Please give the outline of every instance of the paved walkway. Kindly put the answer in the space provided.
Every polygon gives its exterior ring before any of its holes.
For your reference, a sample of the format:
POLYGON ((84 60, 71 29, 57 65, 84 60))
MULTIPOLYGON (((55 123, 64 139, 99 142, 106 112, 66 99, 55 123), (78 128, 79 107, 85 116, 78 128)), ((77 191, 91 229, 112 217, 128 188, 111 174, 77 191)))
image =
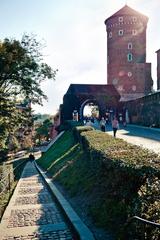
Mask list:
MULTIPOLYGON (((140 126, 129 125, 125 128, 120 128, 117 132, 117 137, 120 138, 121 138, 130 143, 141 146, 143 148, 145 148, 158 154, 160 154, 160 132, 159 130, 142 127, 140 126)), ((107 132, 112 135, 113 135, 112 131, 110 128, 107 132)))
POLYGON ((5 212, 2 219, 0 226, 0 239, 3 240, 38 240, 36 239, 47 240, 51 239, 58 240, 71 240, 75 239, 72 235, 70 230, 66 224, 64 218, 58 209, 55 202, 47 188, 42 178, 35 167, 34 163, 28 162, 25 167, 21 178, 18 183, 13 195, 5 212))
MULTIPOLYGON (((160 129, 149 128, 141 126, 133 125, 128 124, 127 127, 120 126, 120 128, 117 132, 117 138, 121 138, 130 143, 137 145, 155 152, 158 154, 160 154, 160 129)), ((111 125, 107 125, 106 130, 107 133, 111 135, 113 135, 111 125)), ((99 124, 97 121, 93 126, 97 129, 100 129, 99 124)))

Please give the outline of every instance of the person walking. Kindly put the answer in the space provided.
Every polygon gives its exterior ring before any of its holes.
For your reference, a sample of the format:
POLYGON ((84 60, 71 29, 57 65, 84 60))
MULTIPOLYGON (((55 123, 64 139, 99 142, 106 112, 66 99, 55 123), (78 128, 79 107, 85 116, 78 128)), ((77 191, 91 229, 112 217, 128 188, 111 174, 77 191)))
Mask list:
POLYGON ((100 125, 101 131, 105 132, 105 128, 106 122, 104 118, 105 117, 102 117, 100 123, 100 125))
POLYGON ((30 154, 29 157, 29 159, 31 162, 35 160, 35 158, 33 154, 30 154))
POLYGON ((114 117, 112 121, 112 122, 113 136, 116 137, 116 133, 119 127, 119 123, 116 117, 114 117))

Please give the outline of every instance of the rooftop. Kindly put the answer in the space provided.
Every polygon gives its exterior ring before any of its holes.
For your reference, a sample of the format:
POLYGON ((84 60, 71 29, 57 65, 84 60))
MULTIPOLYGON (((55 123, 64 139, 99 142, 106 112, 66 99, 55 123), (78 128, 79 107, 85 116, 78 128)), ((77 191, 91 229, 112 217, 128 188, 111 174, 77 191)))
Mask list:
POLYGON ((105 20, 105 24, 107 24, 107 21, 112 18, 120 16, 128 15, 129 17, 129 15, 132 16, 138 16, 136 15, 143 17, 145 21, 148 21, 148 17, 135 10, 127 5, 126 5, 123 7, 115 13, 105 20))

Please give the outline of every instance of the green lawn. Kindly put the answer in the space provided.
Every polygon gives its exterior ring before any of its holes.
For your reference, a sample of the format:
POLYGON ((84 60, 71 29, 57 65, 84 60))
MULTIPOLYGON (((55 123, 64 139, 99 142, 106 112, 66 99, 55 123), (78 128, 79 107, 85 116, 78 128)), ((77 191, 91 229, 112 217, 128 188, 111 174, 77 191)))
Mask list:
POLYGON ((72 153, 72 151, 74 152, 76 148, 76 144, 73 135, 71 131, 67 131, 53 144, 55 145, 51 146, 47 152, 45 152, 41 158, 37 160, 37 163, 42 167, 50 172, 55 171, 53 170, 56 166, 61 165, 62 165, 65 160, 66 162, 66 158, 72 153))

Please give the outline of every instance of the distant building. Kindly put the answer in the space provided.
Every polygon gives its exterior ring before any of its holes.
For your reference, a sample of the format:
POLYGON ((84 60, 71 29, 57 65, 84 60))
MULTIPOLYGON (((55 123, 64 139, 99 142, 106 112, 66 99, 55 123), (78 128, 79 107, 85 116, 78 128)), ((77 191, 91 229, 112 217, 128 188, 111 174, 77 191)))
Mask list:
POLYGON ((126 5, 110 17, 105 20, 106 29, 107 33, 107 73, 108 71, 107 82, 109 84, 113 84, 120 94, 121 96, 121 101, 126 101, 138 98, 151 93, 153 83, 151 75, 151 63, 146 63, 146 32, 148 17, 138 12, 126 5))
POLYGON ((50 138, 51 140, 55 138, 58 134, 58 133, 57 129, 60 124, 60 120, 59 111, 53 118, 53 124, 50 129, 50 138))
POLYGON ((157 55, 157 90, 160 90, 160 49, 156 51, 157 55))

